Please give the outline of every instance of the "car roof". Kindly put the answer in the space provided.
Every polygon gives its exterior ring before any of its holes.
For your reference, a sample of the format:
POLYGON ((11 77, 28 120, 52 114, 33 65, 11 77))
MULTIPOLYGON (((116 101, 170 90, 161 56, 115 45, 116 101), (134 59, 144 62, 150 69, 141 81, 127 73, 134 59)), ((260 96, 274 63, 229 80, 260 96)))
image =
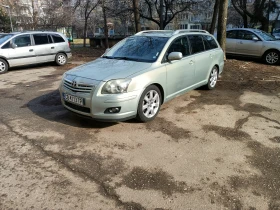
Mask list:
POLYGON ((186 34, 195 33, 206 34, 210 35, 210 33, 209 32, 205 30, 193 29, 184 29, 180 30, 152 30, 142 31, 135 34, 135 36, 150 36, 163 37, 167 37, 169 38, 179 34, 186 34))
POLYGON ((260 29, 250 28, 230 28, 232 29, 228 29, 227 31, 236 30, 241 30, 255 32, 260 32, 261 30, 260 29))
POLYGON ((8 34, 12 34, 15 35, 22 34, 29 34, 44 33, 50 33, 61 34, 63 33, 52 31, 24 31, 20 32, 12 32, 8 34))

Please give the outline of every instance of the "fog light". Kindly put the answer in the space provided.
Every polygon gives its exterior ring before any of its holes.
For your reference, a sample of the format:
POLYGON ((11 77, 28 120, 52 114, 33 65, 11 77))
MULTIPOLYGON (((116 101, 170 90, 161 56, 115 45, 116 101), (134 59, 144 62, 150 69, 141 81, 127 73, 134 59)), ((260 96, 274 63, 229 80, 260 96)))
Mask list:
POLYGON ((110 107, 112 108, 107 108, 104 113, 109 114, 119 113, 121 109, 121 107, 110 107))

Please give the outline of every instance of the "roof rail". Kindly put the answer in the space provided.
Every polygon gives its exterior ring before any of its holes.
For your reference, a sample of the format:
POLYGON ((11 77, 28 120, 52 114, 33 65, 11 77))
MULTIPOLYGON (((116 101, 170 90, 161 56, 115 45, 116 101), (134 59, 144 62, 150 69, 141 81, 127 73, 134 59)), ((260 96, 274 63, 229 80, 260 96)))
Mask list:
POLYGON ((175 31, 172 30, 148 30, 144 31, 141 31, 135 34, 136 35, 142 35, 146 33, 161 33, 159 32, 167 33, 171 33, 175 31))
POLYGON ((205 30, 195 29, 181 29, 183 30, 178 30, 174 31, 173 35, 179 34, 179 33, 194 32, 200 32, 209 34, 209 32, 205 30))

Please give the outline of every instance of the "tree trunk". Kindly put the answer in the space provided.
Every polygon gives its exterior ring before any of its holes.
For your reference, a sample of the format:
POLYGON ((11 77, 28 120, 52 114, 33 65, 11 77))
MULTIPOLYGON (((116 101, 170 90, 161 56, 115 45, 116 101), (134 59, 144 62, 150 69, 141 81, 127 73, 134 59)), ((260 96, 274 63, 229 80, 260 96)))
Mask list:
POLYGON ((213 34, 214 34, 217 20, 218 15, 219 11, 219 4, 220 0, 215 0, 215 4, 213 13, 212 20, 210 28, 210 33, 213 34))
POLYGON ((133 0, 134 17, 135 25, 135 29, 136 33, 141 31, 140 19, 139 8, 139 0, 133 0))
POLYGON ((224 52, 225 52, 226 46, 226 30, 227 20, 228 4, 228 0, 220 0, 219 11, 218 23, 217 34, 217 39, 220 45, 224 52))
POLYGON ((105 43, 105 47, 106 49, 109 48, 108 39, 108 32, 107 19, 105 7, 105 0, 102 0, 102 8, 104 23, 104 27, 105 43))
POLYGON ((84 31, 83 36, 84 36, 83 39, 83 47, 86 47, 86 42, 87 28, 87 18, 85 17, 84 31))
POLYGON ((159 9, 160 13, 159 15, 160 17, 160 30, 164 30, 163 19, 163 0, 160 0, 160 11, 159 9))
POLYGON ((243 21, 243 24, 244 28, 248 28, 248 18, 246 14, 245 13, 242 17, 243 21))

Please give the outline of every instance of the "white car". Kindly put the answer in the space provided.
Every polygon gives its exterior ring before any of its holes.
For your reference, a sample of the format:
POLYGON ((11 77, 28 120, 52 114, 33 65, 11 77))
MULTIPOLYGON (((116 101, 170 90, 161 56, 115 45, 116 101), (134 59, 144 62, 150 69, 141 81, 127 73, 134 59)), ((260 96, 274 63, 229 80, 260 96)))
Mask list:
POLYGON ((270 34, 267 33, 258 29, 242 28, 238 28, 227 30, 226 49, 226 54, 242 56, 254 57, 262 59, 268 64, 272 65, 274 64, 278 64, 280 59, 280 41, 278 40, 270 34))

